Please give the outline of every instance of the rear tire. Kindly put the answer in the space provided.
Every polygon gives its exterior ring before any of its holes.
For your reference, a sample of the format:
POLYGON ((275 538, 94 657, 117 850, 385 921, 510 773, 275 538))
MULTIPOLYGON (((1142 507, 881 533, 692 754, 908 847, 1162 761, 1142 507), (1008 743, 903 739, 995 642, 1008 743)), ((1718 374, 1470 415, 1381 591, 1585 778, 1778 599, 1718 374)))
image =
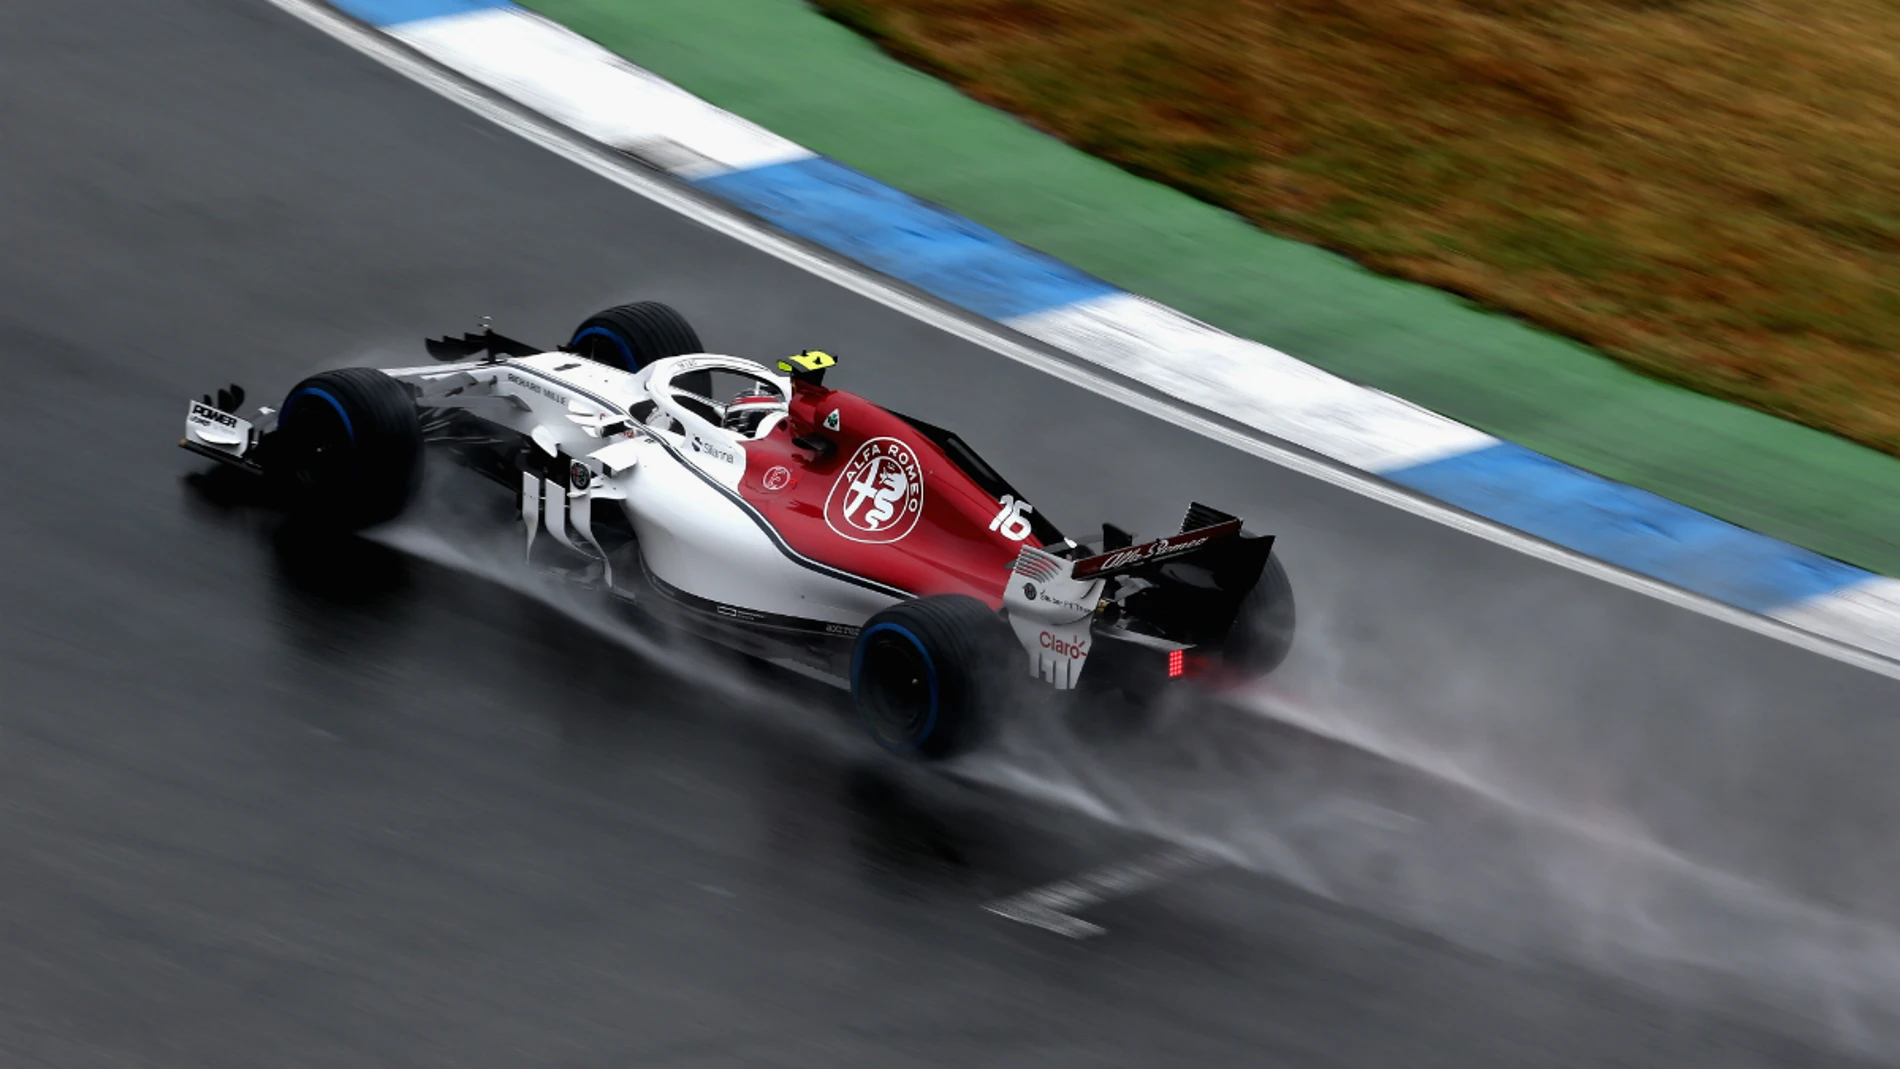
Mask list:
POLYGON ((903 602, 871 617, 860 631, 852 661, 852 694, 862 723, 879 744, 894 752, 932 761, 966 751, 979 739, 985 712, 1002 696, 1002 683, 1013 644, 1007 623, 983 601, 963 595, 939 595, 903 602))
POLYGON ((285 397, 271 441, 270 468, 285 486, 293 516, 322 526, 355 530, 393 519, 403 511, 420 486, 424 451, 418 412, 408 389, 381 371, 364 367, 326 371, 303 380, 285 397))
POLYGON ((1291 650, 1296 628, 1296 617, 1293 591, 1287 574, 1277 555, 1270 555, 1255 587, 1244 600, 1222 649, 1222 660, 1228 668, 1242 675, 1255 678, 1268 675, 1282 664, 1291 650))
POLYGON ((703 345, 689 322, 671 306, 657 302, 636 302, 609 309, 589 318, 577 328, 566 348, 578 356, 629 371, 636 371, 657 359, 704 352, 703 345))

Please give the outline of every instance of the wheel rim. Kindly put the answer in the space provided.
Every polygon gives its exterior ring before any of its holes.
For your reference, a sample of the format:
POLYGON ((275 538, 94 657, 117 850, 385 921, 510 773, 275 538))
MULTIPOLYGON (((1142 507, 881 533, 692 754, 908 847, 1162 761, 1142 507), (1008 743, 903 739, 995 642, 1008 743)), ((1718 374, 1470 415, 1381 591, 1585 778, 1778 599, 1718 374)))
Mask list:
POLYGON ((304 490, 320 490, 325 487, 334 487, 347 478, 354 467, 354 434, 340 408, 326 397, 309 400, 301 393, 288 404, 281 420, 288 440, 288 472, 298 487, 304 490))
POLYGON ((866 635, 860 649, 857 684, 861 707, 872 731, 884 744, 905 747, 916 746, 928 736, 936 721, 938 694, 934 665, 918 640, 907 630, 885 623, 866 635))

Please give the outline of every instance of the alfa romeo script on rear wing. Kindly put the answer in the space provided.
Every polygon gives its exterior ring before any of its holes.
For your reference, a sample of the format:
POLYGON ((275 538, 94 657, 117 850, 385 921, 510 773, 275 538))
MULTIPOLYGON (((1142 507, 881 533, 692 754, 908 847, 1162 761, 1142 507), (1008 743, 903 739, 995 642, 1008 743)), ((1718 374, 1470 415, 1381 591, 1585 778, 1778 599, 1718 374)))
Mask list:
POLYGON ((1213 541, 1237 535, 1242 528, 1242 521, 1235 519, 1206 527, 1159 538, 1146 543, 1117 549, 1077 561, 1071 574, 1078 580, 1107 576, 1156 561, 1185 554, 1213 541))

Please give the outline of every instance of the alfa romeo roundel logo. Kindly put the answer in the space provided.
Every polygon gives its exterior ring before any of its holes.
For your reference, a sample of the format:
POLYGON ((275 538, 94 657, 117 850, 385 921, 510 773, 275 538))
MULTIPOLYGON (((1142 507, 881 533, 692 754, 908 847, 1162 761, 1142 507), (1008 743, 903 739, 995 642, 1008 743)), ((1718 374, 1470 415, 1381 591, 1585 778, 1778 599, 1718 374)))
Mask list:
POLYGON ((844 466, 829 492, 825 513, 829 527, 844 538, 863 543, 889 543, 903 538, 915 527, 923 507, 924 483, 919 461, 911 448, 899 439, 884 437, 867 440, 844 466))

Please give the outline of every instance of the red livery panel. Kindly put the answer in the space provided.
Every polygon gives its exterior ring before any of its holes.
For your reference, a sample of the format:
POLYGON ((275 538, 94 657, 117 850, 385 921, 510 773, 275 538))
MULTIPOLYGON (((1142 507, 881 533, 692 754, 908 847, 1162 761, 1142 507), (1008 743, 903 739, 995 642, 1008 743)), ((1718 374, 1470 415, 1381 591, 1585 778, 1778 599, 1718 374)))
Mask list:
POLYGON ((800 381, 795 383, 787 418, 763 438, 746 444, 747 466, 740 491, 795 551, 808 558, 917 595, 964 593, 1001 607, 1004 585, 1022 545, 1042 546, 1033 533, 1017 540, 1008 536, 1021 526, 995 523, 1007 510, 1006 504, 983 489, 933 442, 905 420, 857 396, 800 381))

